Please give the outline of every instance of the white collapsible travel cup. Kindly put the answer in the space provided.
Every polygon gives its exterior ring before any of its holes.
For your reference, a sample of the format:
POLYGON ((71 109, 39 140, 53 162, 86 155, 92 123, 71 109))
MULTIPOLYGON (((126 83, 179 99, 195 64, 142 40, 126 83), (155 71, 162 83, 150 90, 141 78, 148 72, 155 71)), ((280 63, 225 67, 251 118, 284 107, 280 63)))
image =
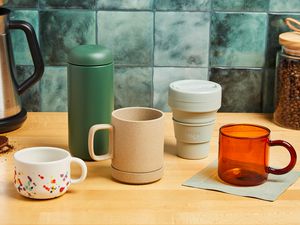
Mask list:
POLYGON ((169 92, 168 103, 172 110, 173 114, 174 131, 177 142, 177 155, 183 158, 190 159, 201 159, 207 157, 210 147, 209 143, 214 127, 216 118, 216 114, 221 105, 221 86, 214 82, 203 80, 181 80, 170 83, 169 87, 169 92))

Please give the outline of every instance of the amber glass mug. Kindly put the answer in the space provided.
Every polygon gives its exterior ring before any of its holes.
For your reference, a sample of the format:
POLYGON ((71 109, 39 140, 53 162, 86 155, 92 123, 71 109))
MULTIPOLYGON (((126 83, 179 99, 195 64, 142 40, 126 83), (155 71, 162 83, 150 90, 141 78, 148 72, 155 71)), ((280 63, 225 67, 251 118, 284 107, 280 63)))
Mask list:
POLYGON ((269 140, 270 132, 268 128, 262 126, 247 124, 230 124, 221 127, 219 131, 219 145, 218 168, 218 176, 224 181, 231 184, 241 186, 252 186, 264 183, 267 179, 269 173, 279 175, 287 173, 293 169, 296 163, 297 157, 296 152, 292 145, 285 141, 281 140, 269 140), (283 146, 290 152, 290 163, 285 167, 280 169, 276 169, 268 166, 269 156, 269 146, 283 146))

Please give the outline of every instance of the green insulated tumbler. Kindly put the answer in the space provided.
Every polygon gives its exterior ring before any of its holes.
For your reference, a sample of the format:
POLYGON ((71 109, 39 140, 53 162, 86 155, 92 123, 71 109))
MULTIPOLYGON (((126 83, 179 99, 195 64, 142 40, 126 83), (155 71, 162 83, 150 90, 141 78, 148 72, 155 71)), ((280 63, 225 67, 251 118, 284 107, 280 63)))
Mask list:
MULTIPOLYGON (((92 160, 89 155, 88 148, 88 133, 91 126, 95 124, 110 124, 111 120, 111 114, 113 110, 114 104, 113 77, 113 58, 110 50, 100 45, 81 45, 71 50, 68 56, 68 131, 69 149, 71 154, 84 160, 92 160)), ((108 150, 108 131, 100 131, 96 133, 94 147, 98 152, 95 153, 99 155, 106 153, 108 150)))

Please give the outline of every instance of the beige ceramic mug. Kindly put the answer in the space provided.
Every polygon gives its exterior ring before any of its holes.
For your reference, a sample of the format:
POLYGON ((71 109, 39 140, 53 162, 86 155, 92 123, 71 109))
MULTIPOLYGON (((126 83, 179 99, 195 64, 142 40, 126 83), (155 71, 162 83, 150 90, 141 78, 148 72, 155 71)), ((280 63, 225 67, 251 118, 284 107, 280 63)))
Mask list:
POLYGON ((130 107, 118 109, 112 112, 112 124, 97 124, 91 127, 89 132, 88 147, 91 158, 97 161, 101 160, 112 159, 112 177, 117 180, 122 182, 136 184, 149 183, 161 179, 163 172, 164 139, 164 130, 163 113, 157 109, 142 107, 130 107), (102 155, 95 155, 94 146, 94 139, 95 133, 99 130, 105 130, 109 130, 109 153, 102 155))

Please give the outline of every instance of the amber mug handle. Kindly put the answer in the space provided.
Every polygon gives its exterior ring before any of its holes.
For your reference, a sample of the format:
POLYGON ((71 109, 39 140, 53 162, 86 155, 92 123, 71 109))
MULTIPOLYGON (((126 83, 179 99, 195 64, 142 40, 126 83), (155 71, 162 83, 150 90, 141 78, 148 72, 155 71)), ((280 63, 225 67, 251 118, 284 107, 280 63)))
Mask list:
POLYGON ((266 167, 266 172, 269 173, 273 174, 278 175, 286 174, 287 173, 293 169, 296 163, 297 159, 297 155, 295 150, 293 146, 289 143, 285 141, 281 140, 277 140, 271 141, 273 140, 268 140, 268 145, 271 146, 280 146, 284 147, 289 151, 290 157, 291 158, 289 164, 285 167, 280 169, 276 169, 271 167, 266 167))

